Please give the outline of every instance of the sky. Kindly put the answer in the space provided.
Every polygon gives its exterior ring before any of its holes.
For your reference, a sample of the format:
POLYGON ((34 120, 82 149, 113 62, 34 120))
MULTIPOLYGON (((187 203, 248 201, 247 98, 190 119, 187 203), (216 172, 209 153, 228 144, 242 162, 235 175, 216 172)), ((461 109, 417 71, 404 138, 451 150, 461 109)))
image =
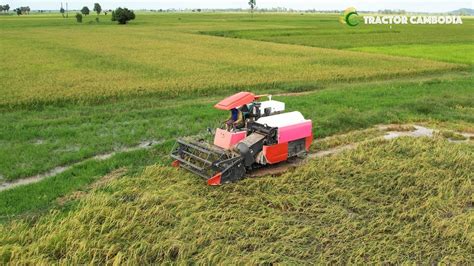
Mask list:
MULTIPOLYGON (((455 10, 461 8, 474 8, 474 1, 470 0, 316 0, 257 0, 257 7, 265 8, 282 7, 291 8, 301 10, 307 9, 326 10, 342 10, 348 7, 354 7, 358 10, 369 11, 375 11, 383 9, 401 9, 409 11, 422 12, 445 12, 455 10)), ((7 3, 13 8, 24 6, 29 6, 34 10, 40 9, 51 10, 59 9, 61 2, 65 3, 67 1, 69 5, 69 9, 79 9, 86 5, 92 7, 94 2, 99 2, 104 9, 113 9, 120 6, 135 9, 167 9, 174 8, 178 9, 193 8, 214 8, 218 9, 229 8, 248 8, 248 0, 140 0, 136 1, 130 0, 123 0, 115 1, 111 0, 58 0, 54 1, 38 0, 0 0, 3 5, 7 3)))

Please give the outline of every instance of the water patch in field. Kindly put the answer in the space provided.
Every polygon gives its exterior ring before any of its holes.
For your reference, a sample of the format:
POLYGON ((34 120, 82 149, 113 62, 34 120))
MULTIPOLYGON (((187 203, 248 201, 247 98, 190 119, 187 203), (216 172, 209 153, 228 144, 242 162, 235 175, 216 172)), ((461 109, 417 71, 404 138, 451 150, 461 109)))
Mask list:
POLYGON ((45 173, 25 178, 19 179, 14 181, 6 182, 0 184, 0 191, 6 190, 12 188, 19 186, 35 183, 45 178, 53 176, 61 173, 71 168, 73 166, 66 166, 62 167, 57 167, 45 173))
MULTIPOLYGON (((95 160, 100 161, 108 159, 114 156, 115 154, 125 152, 130 152, 142 149, 148 149, 156 145, 160 144, 164 142, 163 140, 151 140, 147 141, 142 141, 139 145, 132 147, 128 147, 117 150, 109 153, 98 155, 92 157, 76 163, 66 166, 62 166, 56 167, 44 173, 28 177, 6 182, 0 183, 0 192, 6 190, 16 187, 29 184, 35 183, 40 181, 46 178, 51 177, 64 172, 70 169, 75 166, 79 165, 87 161, 91 160, 95 160)), ((4 179, 0 176, 0 182, 4 179)))
POLYGON ((432 129, 421 126, 416 125, 414 126, 415 130, 413 131, 389 131, 383 138, 387 140, 395 139, 396 138, 405 136, 416 137, 433 137, 434 130, 432 129))
MULTIPOLYGON (((394 139, 396 138, 405 136, 414 137, 426 137, 433 138, 435 133, 440 133, 440 131, 417 125, 414 125, 414 130, 409 131, 405 131, 389 130, 389 126, 381 126, 377 127, 381 130, 385 130, 389 132, 382 138, 388 140, 394 139)), ((474 138, 474 133, 460 132, 454 132, 457 134, 461 135, 466 139, 458 139, 447 137, 447 141, 454 143, 463 143, 468 142, 474 138)))
POLYGON ((33 144, 36 145, 41 145, 45 143, 45 140, 41 139, 36 139, 33 144))
POLYGON ((78 152, 80 150, 80 146, 74 145, 68 145, 64 147, 59 149, 54 150, 55 153, 61 153, 74 152, 78 152))
POLYGON ((116 151, 104 154, 97 155, 93 157, 93 159, 100 160, 105 160, 110 158, 116 154, 119 153, 124 152, 128 152, 135 151, 141 149, 147 149, 159 144, 163 143, 164 141, 151 140, 149 141, 144 141, 142 142, 138 145, 134 147, 130 147, 121 149, 116 151))

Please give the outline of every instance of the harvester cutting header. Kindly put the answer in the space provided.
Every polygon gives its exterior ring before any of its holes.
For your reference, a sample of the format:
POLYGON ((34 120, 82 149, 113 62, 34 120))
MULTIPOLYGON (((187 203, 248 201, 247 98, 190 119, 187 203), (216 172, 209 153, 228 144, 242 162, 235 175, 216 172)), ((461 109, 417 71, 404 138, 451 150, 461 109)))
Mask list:
POLYGON ((206 179, 209 185, 218 185, 243 179, 248 172, 254 169, 286 161, 293 157, 301 157, 306 155, 313 140, 312 127, 312 121, 305 119, 300 112, 285 112, 285 103, 273 100, 270 95, 267 101, 257 102, 261 97, 249 92, 241 92, 224 99, 213 107, 222 110, 230 111, 230 115, 222 127, 216 129, 213 145, 202 141, 179 139, 170 156, 174 159, 173 166, 183 168, 206 179))

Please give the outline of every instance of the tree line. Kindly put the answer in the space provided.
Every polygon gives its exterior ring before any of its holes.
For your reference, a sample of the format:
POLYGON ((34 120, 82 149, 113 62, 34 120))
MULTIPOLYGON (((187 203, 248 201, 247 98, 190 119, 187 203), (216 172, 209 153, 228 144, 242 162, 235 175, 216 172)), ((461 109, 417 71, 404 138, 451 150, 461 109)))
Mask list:
POLYGON ((24 6, 26 7, 21 7, 14 9, 14 10, 18 16, 23 15, 29 15, 29 14, 31 10, 29 6, 24 6))
POLYGON ((9 12, 10 8, 11 7, 7 4, 3 5, 0 5, 0 12, 5 12, 3 13, 9 12))
MULTIPOLYGON (((113 11, 111 10, 106 10, 102 13, 104 13, 106 16, 108 12, 112 12, 112 16, 111 20, 116 21, 120 24, 126 24, 129 20, 134 20, 136 16, 133 11, 126 8, 122 8, 120 7, 113 11)), ((90 9, 85 5, 80 11, 80 13, 76 13, 77 22, 81 23, 84 16, 90 15, 90 9)), ((31 10, 29 6, 24 6, 26 7, 21 7, 14 9, 17 15, 28 15, 31 10)), ((94 3, 93 11, 97 13, 96 21, 99 22, 99 16, 103 11, 101 5, 98 3, 94 3)), ((249 0, 248 5, 249 3, 251 13, 253 18, 253 13, 256 6, 256 0, 249 0)), ((9 12, 10 8, 11 7, 7 4, 3 5, 0 5, 0 12, 9 12)), ((61 2, 60 12, 65 19, 68 15, 61 2)), ((201 8, 196 11, 201 12, 201 8)))
MULTIPOLYGON (((27 15, 29 14, 31 10, 29 6, 24 6, 13 9, 13 10, 18 16, 21 15, 27 15)), ((0 12, 3 13, 7 13, 9 12, 11 7, 10 6, 9 4, 0 4, 0 12)))
MULTIPOLYGON (((112 13, 111 20, 115 21, 119 24, 126 24, 129 20, 134 20, 136 16, 135 15, 134 11, 130 10, 127 8, 122 8, 120 7, 114 10, 103 10, 100 4, 98 3, 94 3, 93 11, 97 14, 96 21, 99 22, 99 16, 102 12, 106 15, 110 12, 112 13)), ((78 23, 82 23, 83 16, 87 16, 91 13, 89 7, 85 6, 84 7, 75 16, 78 23)), ((61 5, 60 13, 64 14, 64 10, 61 5)))
MULTIPOLYGON (((119 24, 125 24, 129 21, 135 19, 135 15, 134 11, 127 8, 122 8, 120 7, 114 10, 109 9, 104 11, 99 3, 94 3, 93 12, 97 13, 96 21, 99 22, 99 16, 102 12, 106 16, 110 11, 112 14, 111 20, 115 21, 119 24)), ((83 16, 88 16, 91 12, 88 6, 84 6, 76 15, 77 22, 82 22, 83 16)), ((28 15, 32 9, 28 6, 24 6, 22 7, 18 7, 13 10, 18 16, 23 15, 28 15)), ((10 4, 3 4, 5 5, 0 4, 0 12, 6 13, 10 11, 10 4)), ((67 11, 66 11, 61 2, 61 6, 59 10, 64 19, 68 17, 67 11)))

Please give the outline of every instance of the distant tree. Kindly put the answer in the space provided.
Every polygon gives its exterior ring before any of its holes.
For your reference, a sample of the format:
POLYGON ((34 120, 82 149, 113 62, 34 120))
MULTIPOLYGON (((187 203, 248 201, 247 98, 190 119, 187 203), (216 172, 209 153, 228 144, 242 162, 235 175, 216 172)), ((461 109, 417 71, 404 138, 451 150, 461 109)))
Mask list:
POLYGON ((133 11, 126 8, 122 8, 118 7, 113 13, 112 11, 112 21, 118 21, 119 24, 126 24, 128 21, 133 20, 135 19, 135 15, 133 11))
POLYGON ((254 9, 256 6, 256 0, 249 0, 248 4, 249 4, 251 11, 252 16, 253 18, 253 13, 254 9))
POLYGON ((17 8, 14 10, 18 16, 22 15, 22 12, 21 8, 17 8))
POLYGON ((61 2, 60 12, 63 18, 65 18, 65 8, 64 10, 63 6, 61 2))
POLYGON ((3 12, 4 10, 4 6, 2 5, 0 5, 0 12, 3 12))
POLYGON ((7 3, 6 5, 3 5, 2 8, 4 12, 8 13, 10 9, 10 7, 7 3))
POLYGON ((82 23, 83 15, 80 13, 76 13, 76 16, 75 16, 78 23, 82 23))
POLYGON ((100 4, 99 3, 95 3, 94 5, 93 12, 94 10, 97 14, 98 16, 102 11, 102 9, 100 4))
POLYGON ((85 6, 81 9, 81 13, 86 16, 89 15, 90 11, 88 7, 86 6, 85 6))
POLYGON ((29 15, 29 14, 31 10, 29 6, 26 6, 25 9, 25 13, 29 15))

